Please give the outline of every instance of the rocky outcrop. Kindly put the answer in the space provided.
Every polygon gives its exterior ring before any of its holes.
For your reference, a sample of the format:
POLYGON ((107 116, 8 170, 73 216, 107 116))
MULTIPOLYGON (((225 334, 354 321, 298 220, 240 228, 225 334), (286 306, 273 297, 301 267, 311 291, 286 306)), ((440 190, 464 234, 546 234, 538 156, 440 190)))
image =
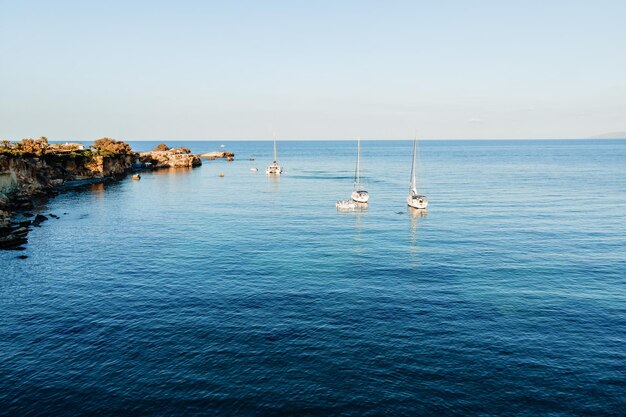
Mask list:
POLYGON ((33 198, 45 198, 56 193, 56 191, 65 187, 77 186, 89 183, 100 182, 123 176, 130 168, 136 157, 134 153, 129 154, 98 155, 88 151, 75 153, 46 153, 38 156, 0 153, 0 249, 21 249, 21 245, 27 242, 28 227, 32 225, 37 226, 46 219, 42 215, 37 215, 34 221, 16 221, 12 219, 13 213, 33 209, 33 198))
MULTIPOLYGON (((151 169, 169 167, 194 167, 202 164, 199 157, 186 148, 175 148, 171 149, 164 144, 154 151, 136 154, 127 143, 107 138, 96 140, 93 146, 86 149, 80 144, 69 144, 60 145, 48 144, 46 137, 37 140, 25 139, 18 143, 0 142, 0 249, 23 249, 22 245, 27 242, 27 234, 30 227, 37 227, 49 218, 41 214, 36 215, 30 212, 35 208, 33 202, 38 197, 46 198, 64 189, 113 180, 122 177, 132 170, 151 169)), ((59 218, 52 214, 48 215, 53 218, 59 218)))
POLYGON ((3 211, 0 210, 0 249, 21 249, 23 244, 27 243, 27 235, 29 231, 28 226, 30 225, 30 221, 26 221, 21 223, 18 223, 11 221, 11 216, 9 212, 3 211))
POLYGON ((216 152, 211 152, 205 153, 200 155, 201 158, 211 160, 223 158, 223 159, 227 159, 231 158, 231 160, 234 159, 235 154, 231 152, 225 151, 214 151, 216 152))
MULTIPOLYGON (((130 168, 136 156, 127 154, 105 156, 104 155, 80 154, 66 155, 48 154, 36 157, 0 154, 0 195, 4 195, 5 200, 10 194, 27 195, 53 187, 62 185, 66 182, 89 178, 103 178, 121 176, 130 168)), ((4 197, 0 197, 1 204, 4 197)))
POLYGON ((173 149, 163 150, 155 150, 148 152, 139 153, 139 159, 141 163, 150 163, 155 168, 163 168, 167 167, 174 168, 180 168, 182 167, 189 168, 203 165, 198 155, 193 154, 192 155, 188 149, 174 148, 173 149))
POLYGON ((84 165, 85 173, 87 177, 93 176, 100 177, 112 177, 124 175, 129 169, 136 159, 136 154, 124 154, 126 155, 104 156, 95 156, 84 165))

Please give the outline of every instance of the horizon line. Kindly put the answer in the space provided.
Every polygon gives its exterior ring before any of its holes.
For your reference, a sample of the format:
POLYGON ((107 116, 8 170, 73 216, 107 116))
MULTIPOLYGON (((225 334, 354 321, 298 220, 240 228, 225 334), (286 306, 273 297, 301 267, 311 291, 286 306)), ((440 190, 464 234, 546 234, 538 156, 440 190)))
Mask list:
MULTIPOLYGON (((79 142, 92 141, 103 138, 108 138, 120 141, 135 142, 156 142, 160 141, 191 142, 237 141, 247 142, 260 141, 272 141, 273 137, 263 138, 216 138, 196 139, 174 138, 126 138, 120 139, 108 136, 101 136, 101 137, 90 139, 74 139, 68 138, 60 139, 45 137, 50 141, 54 142, 71 141, 79 142)), ((613 138, 584 137, 544 138, 447 138, 418 138, 419 141, 540 141, 544 140, 553 141, 583 140, 626 140, 626 137, 621 138, 617 137, 613 138)), ((277 138, 278 141, 356 141, 356 138, 277 138)), ((399 138, 387 138, 383 139, 377 138, 368 138, 360 137, 364 141, 411 141, 414 139, 409 137, 399 138)), ((12 140, 10 142, 18 142, 24 139, 12 140)))

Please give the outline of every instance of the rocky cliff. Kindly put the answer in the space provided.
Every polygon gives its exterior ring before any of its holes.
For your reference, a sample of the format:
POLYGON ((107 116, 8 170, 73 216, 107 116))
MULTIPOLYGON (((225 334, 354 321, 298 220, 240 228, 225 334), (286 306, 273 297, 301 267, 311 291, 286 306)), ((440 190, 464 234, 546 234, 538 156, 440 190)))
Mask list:
MULTIPOLYGON (((18 221, 12 220, 13 212, 20 211, 30 216, 35 215, 27 212, 33 209, 33 198, 45 198, 65 186, 98 182, 124 175, 130 168, 137 156, 129 149, 123 149, 117 153, 104 149, 94 149, 88 150, 48 145, 46 138, 37 140, 27 139, 15 144, 4 141, 0 147, 0 249, 9 249, 18 248, 25 242, 28 229, 31 225, 37 226, 47 217, 39 215, 33 221, 22 219, 18 221)), ((122 143, 106 139, 116 145, 122 143)))
POLYGON ((31 210, 33 206, 32 197, 45 197, 67 184, 78 185, 103 181, 107 179, 123 176, 130 168, 136 157, 132 154, 104 155, 95 155, 89 152, 65 154, 51 153, 35 156, 4 154, 0 153, 0 249, 18 248, 22 244, 26 242, 26 234, 32 221, 11 222, 12 212, 18 210, 31 210))
POLYGON ((36 226, 48 218, 39 215, 32 221, 17 216, 19 222, 12 219, 14 212, 21 212, 34 217, 30 212, 33 208, 33 198, 49 196, 64 188, 86 185, 122 177, 132 169, 151 169, 167 167, 194 167, 202 164, 199 157, 190 153, 188 148, 170 148, 163 144, 160 149, 139 154, 133 152, 129 145, 123 142, 107 138, 96 140, 90 148, 86 149, 80 144, 57 145, 48 143, 46 138, 36 139, 25 139, 18 143, 0 142, 0 249, 16 249, 26 242, 26 235, 30 226, 36 226))
POLYGON ((134 154, 125 154, 105 156, 86 153, 78 154, 48 154, 40 156, 20 156, 4 154, 0 154, 0 195, 6 197, 10 195, 27 195, 48 189, 55 186, 60 186, 67 182, 90 178, 105 178, 123 175, 131 166, 135 159, 134 154))

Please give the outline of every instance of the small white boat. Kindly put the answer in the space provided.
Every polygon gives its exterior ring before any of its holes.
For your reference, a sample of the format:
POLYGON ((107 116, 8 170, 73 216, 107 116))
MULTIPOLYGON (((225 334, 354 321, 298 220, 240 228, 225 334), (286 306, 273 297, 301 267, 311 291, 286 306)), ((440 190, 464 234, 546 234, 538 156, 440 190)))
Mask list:
POLYGON ((256 172, 258 171, 258 168, 254 167, 253 167, 249 169, 251 170, 249 171, 256 172))
POLYGON ((341 211, 358 210, 360 211, 368 208, 368 204, 367 203, 363 203, 357 202, 351 199, 349 200, 345 200, 336 202, 336 208, 341 211))
POLYGON ((353 210, 357 208, 357 203, 351 200, 345 200, 343 201, 338 201, 336 204, 336 208, 340 210, 353 210))
POLYGON ((417 139, 415 136, 413 144, 413 155, 411 173, 411 179, 410 184, 409 193, 406 200, 409 207, 416 209, 423 210, 427 209, 428 203, 428 199, 423 195, 419 194, 417 190, 416 171, 416 165, 417 143, 417 139))
POLYGON ((282 168, 279 163, 278 165, 277 159, 276 140, 275 134, 274 137, 274 159, 272 163, 266 168, 266 174, 269 175, 281 175, 283 172, 282 168))

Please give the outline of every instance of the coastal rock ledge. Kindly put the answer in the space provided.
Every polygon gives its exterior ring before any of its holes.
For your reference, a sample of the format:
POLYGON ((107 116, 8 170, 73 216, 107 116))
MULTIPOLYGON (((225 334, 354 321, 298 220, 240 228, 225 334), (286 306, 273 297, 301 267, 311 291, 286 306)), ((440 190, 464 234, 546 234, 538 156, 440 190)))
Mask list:
POLYGON ((180 147, 164 150, 155 150, 148 152, 139 153, 139 162, 146 164, 152 164, 152 168, 163 168, 167 167, 174 168, 179 168, 184 167, 189 168, 203 165, 198 155, 192 154, 189 149, 180 147))
POLYGON ((216 152, 211 152, 205 153, 200 155, 201 158, 209 160, 220 159, 230 159, 230 160, 234 159, 235 154, 231 152, 225 151, 214 151, 216 152))
POLYGON ((145 169, 195 167, 202 164, 198 155, 191 154, 188 148, 170 148, 163 144, 150 152, 136 153, 124 142, 106 138, 96 140, 92 146, 86 147, 79 143, 49 144, 46 138, 37 139, 25 139, 20 142, 0 141, 0 249, 23 249, 22 245, 27 243, 27 234, 31 226, 37 227, 42 220, 31 213, 40 204, 34 204, 67 189, 124 178, 130 172, 145 169), (29 216, 35 217, 35 221, 23 220, 29 216), (13 216, 17 213, 23 213, 19 216, 13 216))

